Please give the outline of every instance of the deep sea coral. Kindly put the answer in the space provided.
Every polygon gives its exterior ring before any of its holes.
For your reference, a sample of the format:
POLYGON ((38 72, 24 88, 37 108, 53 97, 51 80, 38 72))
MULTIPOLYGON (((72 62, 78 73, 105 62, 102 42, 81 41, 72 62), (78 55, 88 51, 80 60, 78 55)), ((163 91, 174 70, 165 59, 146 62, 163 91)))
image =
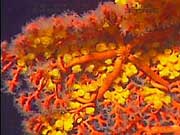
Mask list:
POLYGON ((47 18, 41 17, 26 25, 23 30, 10 44, 5 41, 1 43, 2 54, 1 59, 2 65, 1 74, 2 72, 3 87, 7 87, 9 93, 13 94, 19 109, 24 114, 24 120, 23 122, 26 133, 32 134, 51 135, 64 135, 69 134, 86 135, 116 135, 120 134, 129 135, 133 134, 138 135, 149 135, 170 133, 180 135, 180 38, 180 23, 179 19, 180 15, 180 1, 164 0, 155 1, 149 0, 116 0, 115 3, 111 2, 106 2, 102 4, 95 10, 80 16, 74 13, 58 16, 54 16, 47 18))

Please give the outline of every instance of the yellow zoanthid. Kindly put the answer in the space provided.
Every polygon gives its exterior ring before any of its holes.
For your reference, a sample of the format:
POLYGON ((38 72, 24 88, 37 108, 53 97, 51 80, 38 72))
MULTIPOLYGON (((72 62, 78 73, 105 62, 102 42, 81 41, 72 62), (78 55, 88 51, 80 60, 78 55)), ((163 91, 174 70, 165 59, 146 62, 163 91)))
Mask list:
POLYGON ((107 69, 107 71, 105 72, 109 73, 113 71, 114 67, 112 66, 108 66, 107 69))
POLYGON ((173 53, 171 49, 165 49, 164 52, 164 54, 159 54, 157 57, 159 61, 158 65, 157 66, 158 72, 159 70, 159 75, 162 77, 166 77, 170 79, 174 79, 180 76, 180 59, 179 55, 180 53, 173 53))
POLYGON ((47 90, 54 90, 56 88, 56 84, 53 83, 51 79, 49 79, 47 87, 47 90))
POLYGON ((123 5, 127 4, 127 0, 115 0, 115 3, 119 5, 123 5))
POLYGON ((54 126, 56 128, 58 128, 62 131, 68 132, 68 131, 72 130, 74 121, 74 120, 73 116, 75 115, 68 113, 63 114, 60 118, 59 116, 59 119, 56 120, 54 126))
POLYGON ((49 75, 57 79, 60 79, 61 77, 61 75, 59 69, 55 68, 53 70, 49 71, 49 75))
POLYGON ((112 63, 112 59, 106 59, 105 62, 107 65, 111 65, 112 63))
POLYGON ((113 102, 117 102, 122 105, 124 105, 126 101, 126 100, 129 96, 130 95, 130 91, 126 89, 124 89, 120 86, 116 85, 114 87, 114 91, 107 91, 104 93, 104 97, 105 99, 113 102))
POLYGON ((78 102, 74 102, 73 101, 69 102, 69 107, 72 109, 76 109, 80 107, 81 105, 82 104, 78 102))
POLYGON ((72 71, 73 73, 77 73, 82 71, 81 66, 82 65, 76 65, 72 67, 72 71))
POLYGON ((93 115, 95 110, 95 108, 93 107, 87 107, 85 110, 86 114, 93 115))
POLYGON ((131 63, 127 63, 125 66, 125 70, 124 71, 127 76, 130 77, 136 74, 138 71, 136 67, 136 66, 131 63))
POLYGON ((157 88, 143 87, 142 91, 141 92, 141 93, 144 97, 144 101, 149 104, 152 104, 155 109, 160 109, 163 105, 164 104, 165 104, 167 105, 171 103, 171 97, 167 95, 162 91, 157 88))
POLYGON ((67 63, 71 61, 72 59, 72 55, 67 53, 65 55, 64 53, 63 60, 66 64, 67 63))
POLYGON ((86 68, 86 71, 90 73, 92 73, 95 67, 95 65, 94 64, 90 64, 92 65, 88 65, 86 68))

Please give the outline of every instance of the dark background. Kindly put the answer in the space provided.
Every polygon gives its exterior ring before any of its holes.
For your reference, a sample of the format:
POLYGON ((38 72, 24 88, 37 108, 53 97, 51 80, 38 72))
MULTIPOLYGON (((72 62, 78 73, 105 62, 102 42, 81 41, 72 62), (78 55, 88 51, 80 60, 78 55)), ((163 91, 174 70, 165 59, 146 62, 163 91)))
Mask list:
MULTIPOLYGON (((99 2, 106 1, 114 1, 112 0, 1 0, 1 42, 6 39, 9 43, 15 36, 15 35, 21 32, 22 26, 34 19, 40 16, 50 16, 53 14, 60 14, 68 10, 70 11, 74 11, 78 13, 82 13, 87 11, 89 10, 93 10, 97 7, 99 2)), ((13 102, 13 96, 7 94, 1 93, 1 135, 23 135, 21 124, 22 120, 22 116, 18 112, 16 108, 14 107, 13 102)))

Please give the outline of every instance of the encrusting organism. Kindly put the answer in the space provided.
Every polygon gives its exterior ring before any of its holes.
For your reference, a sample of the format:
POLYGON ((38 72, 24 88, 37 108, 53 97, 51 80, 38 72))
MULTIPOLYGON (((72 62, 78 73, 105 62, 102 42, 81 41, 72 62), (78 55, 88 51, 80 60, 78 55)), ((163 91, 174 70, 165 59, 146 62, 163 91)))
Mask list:
POLYGON ((4 41, 1 42, 2 55, 1 56, 2 90, 7 92, 13 94, 17 105, 24 118, 23 124, 26 134, 55 135, 108 135, 110 134, 115 135, 119 134, 126 135, 132 134, 136 135, 171 134, 180 134, 180 41, 180 20, 180 1, 164 0, 155 1, 149 0, 115 0, 115 2, 105 2, 99 5, 97 9, 80 16, 74 13, 57 16, 47 17, 40 17, 25 26, 22 32, 13 39, 11 43, 4 41))

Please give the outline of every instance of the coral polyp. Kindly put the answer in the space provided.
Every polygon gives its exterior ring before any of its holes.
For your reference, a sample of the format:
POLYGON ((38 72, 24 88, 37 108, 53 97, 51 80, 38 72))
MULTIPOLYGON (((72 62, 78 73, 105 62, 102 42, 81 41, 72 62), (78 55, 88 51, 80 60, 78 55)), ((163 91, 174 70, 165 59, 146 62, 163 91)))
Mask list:
POLYGON ((114 2, 107 2, 100 4, 97 9, 80 16, 74 13, 57 16, 39 18, 26 25, 21 33, 16 36, 11 43, 4 41, 1 44, 2 53, 1 60, 2 66, 1 70, 4 90, 6 88, 6 92, 13 94, 17 105, 24 118, 23 124, 26 133, 30 134, 49 135, 119 135, 117 134, 127 135, 131 134, 138 135, 147 135, 171 133, 176 134, 180 134, 180 40, 180 24, 179 20, 180 16, 180 1, 164 0, 155 1, 149 0, 117 0, 114 2))

